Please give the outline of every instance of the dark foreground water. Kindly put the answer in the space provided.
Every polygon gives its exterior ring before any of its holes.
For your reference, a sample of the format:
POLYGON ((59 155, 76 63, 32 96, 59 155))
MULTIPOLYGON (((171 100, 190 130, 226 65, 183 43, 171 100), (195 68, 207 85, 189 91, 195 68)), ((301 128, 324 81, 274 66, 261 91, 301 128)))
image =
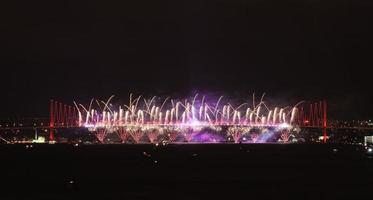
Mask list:
POLYGON ((259 145, 219 144, 203 144, 199 145, 185 144, 183 145, 171 145, 155 147, 154 145, 97 145, 76 147, 71 145, 33 145, 32 149, 22 145, 6 145, 0 146, 0 158, 1 180, 0 199, 181 199, 321 199, 373 199, 373 159, 362 151, 361 147, 352 146, 263 144, 259 145))

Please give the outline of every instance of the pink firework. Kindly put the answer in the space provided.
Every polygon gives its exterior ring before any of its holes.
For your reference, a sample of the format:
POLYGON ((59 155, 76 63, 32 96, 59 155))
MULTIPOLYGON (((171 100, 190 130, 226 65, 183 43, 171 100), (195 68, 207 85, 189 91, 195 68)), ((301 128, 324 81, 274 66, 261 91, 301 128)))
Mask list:
POLYGON ((251 135, 251 139, 253 143, 256 143, 259 138, 259 134, 257 133, 252 133, 251 135))
POLYGON ((107 134, 107 133, 106 129, 100 129, 96 131, 95 135, 98 140, 102 143, 103 143, 105 138, 107 134))
POLYGON ((280 137, 281 137, 281 139, 284 143, 288 143, 291 135, 289 131, 283 131, 280 137))
POLYGON ((233 138, 235 142, 235 143, 239 143, 239 141, 241 137, 242 133, 238 130, 230 130, 229 133, 233 138))
POLYGON ((143 132, 140 130, 134 130, 136 131, 132 131, 131 134, 131 135, 136 142, 137 143, 139 143, 142 136, 143 136, 143 132))
POLYGON ((189 129, 191 128, 188 129, 182 133, 183 135, 187 141, 187 142, 191 142, 194 136, 193 129, 189 129))
POLYGON ((178 135, 178 132, 176 131, 171 131, 167 133, 167 137, 168 136, 170 141, 172 142, 175 141, 178 135))
POLYGON ((154 140, 155 142, 159 134, 157 130, 155 129, 152 130, 147 133, 147 135, 151 143, 154 143, 154 140))
POLYGON ((122 141, 123 144, 126 140, 127 140, 130 135, 130 133, 123 128, 120 128, 118 131, 118 135, 122 141))
POLYGON ((191 142, 193 138, 193 134, 191 133, 185 133, 184 136, 187 141, 187 142, 191 142))
MULTIPOLYGON (((77 120, 77 126, 90 127, 131 127, 136 128, 148 125, 160 126, 169 125, 193 126, 197 125, 206 127, 211 126, 225 125, 236 126, 280 126, 286 124, 290 125, 298 122, 300 117, 297 107, 301 102, 293 106, 280 107, 273 105, 267 105, 263 100, 264 94, 258 103, 255 102, 255 94, 252 102, 242 102, 238 104, 223 100, 223 96, 215 100, 206 101, 205 96, 201 96, 197 94, 192 98, 187 98, 184 100, 178 100, 168 97, 161 101, 156 101, 156 97, 148 99, 141 96, 141 95, 136 98, 131 94, 129 98, 129 104, 113 106, 110 102, 115 95, 111 96, 107 101, 96 100, 97 105, 93 103, 95 99, 92 99, 88 105, 76 104, 74 101, 76 108, 76 116, 73 118, 77 120)), ((320 121, 319 108, 316 115, 312 113, 312 117, 320 121)), ((56 118, 58 124, 69 124, 66 119, 61 122, 60 118, 56 118)), ((52 118, 51 125, 55 125, 55 118, 52 118)), ((53 111, 56 106, 55 103, 51 106, 53 111)), ((57 109, 59 112, 64 111, 61 104, 61 109, 57 109)))

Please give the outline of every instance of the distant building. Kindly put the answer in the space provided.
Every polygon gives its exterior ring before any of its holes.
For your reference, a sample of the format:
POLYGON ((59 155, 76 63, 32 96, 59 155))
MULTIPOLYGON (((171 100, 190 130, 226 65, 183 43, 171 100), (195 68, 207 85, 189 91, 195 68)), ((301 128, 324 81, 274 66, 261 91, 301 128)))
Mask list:
POLYGON ((369 145, 373 145, 373 136, 365 136, 364 139, 364 144, 365 146, 369 145))

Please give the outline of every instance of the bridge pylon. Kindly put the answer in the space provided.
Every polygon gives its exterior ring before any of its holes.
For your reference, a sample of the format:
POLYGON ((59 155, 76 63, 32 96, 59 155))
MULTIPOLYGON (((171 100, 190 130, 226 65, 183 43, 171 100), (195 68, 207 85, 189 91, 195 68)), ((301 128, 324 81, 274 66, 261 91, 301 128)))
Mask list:
POLYGON ((76 127, 77 125, 77 109, 74 107, 69 105, 63 104, 60 102, 54 100, 50 100, 50 117, 49 130, 50 128, 49 135, 49 141, 54 141, 55 139, 55 129, 57 128, 76 127))

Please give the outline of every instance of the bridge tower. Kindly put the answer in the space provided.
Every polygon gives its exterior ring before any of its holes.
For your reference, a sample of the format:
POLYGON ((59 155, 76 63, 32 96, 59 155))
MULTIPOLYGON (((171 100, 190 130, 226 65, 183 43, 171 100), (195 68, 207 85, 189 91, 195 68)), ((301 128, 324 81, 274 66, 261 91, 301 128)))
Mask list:
POLYGON ((326 143, 327 137, 327 103, 325 99, 323 102, 323 139, 324 143, 326 143))
POLYGON ((323 142, 326 143, 327 141, 327 100, 317 102, 313 103, 312 102, 309 104, 309 108, 308 110, 303 108, 303 106, 300 107, 299 112, 299 125, 305 127, 321 128, 323 132, 323 142))
POLYGON ((60 102, 54 100, 50 100, 50 116, 49 131, 50 129, 49 136, 49 141, 54 141, 55 139, 55 129, 64 127, 62 128, 76 127, 78 126, 77 121, 78 116, 77 112, 78 112, 76 108, 70 105, 64 104, 60 102))
POLYGON ((55 113, 54 108, 54 102, 52 99, 50 102, 50 123, 49 128, 50 132, 49 133, 49 139, 50 141, 54 141, 54 124, 55 126, 54 117, 55 116, 54 113, 55 113))

